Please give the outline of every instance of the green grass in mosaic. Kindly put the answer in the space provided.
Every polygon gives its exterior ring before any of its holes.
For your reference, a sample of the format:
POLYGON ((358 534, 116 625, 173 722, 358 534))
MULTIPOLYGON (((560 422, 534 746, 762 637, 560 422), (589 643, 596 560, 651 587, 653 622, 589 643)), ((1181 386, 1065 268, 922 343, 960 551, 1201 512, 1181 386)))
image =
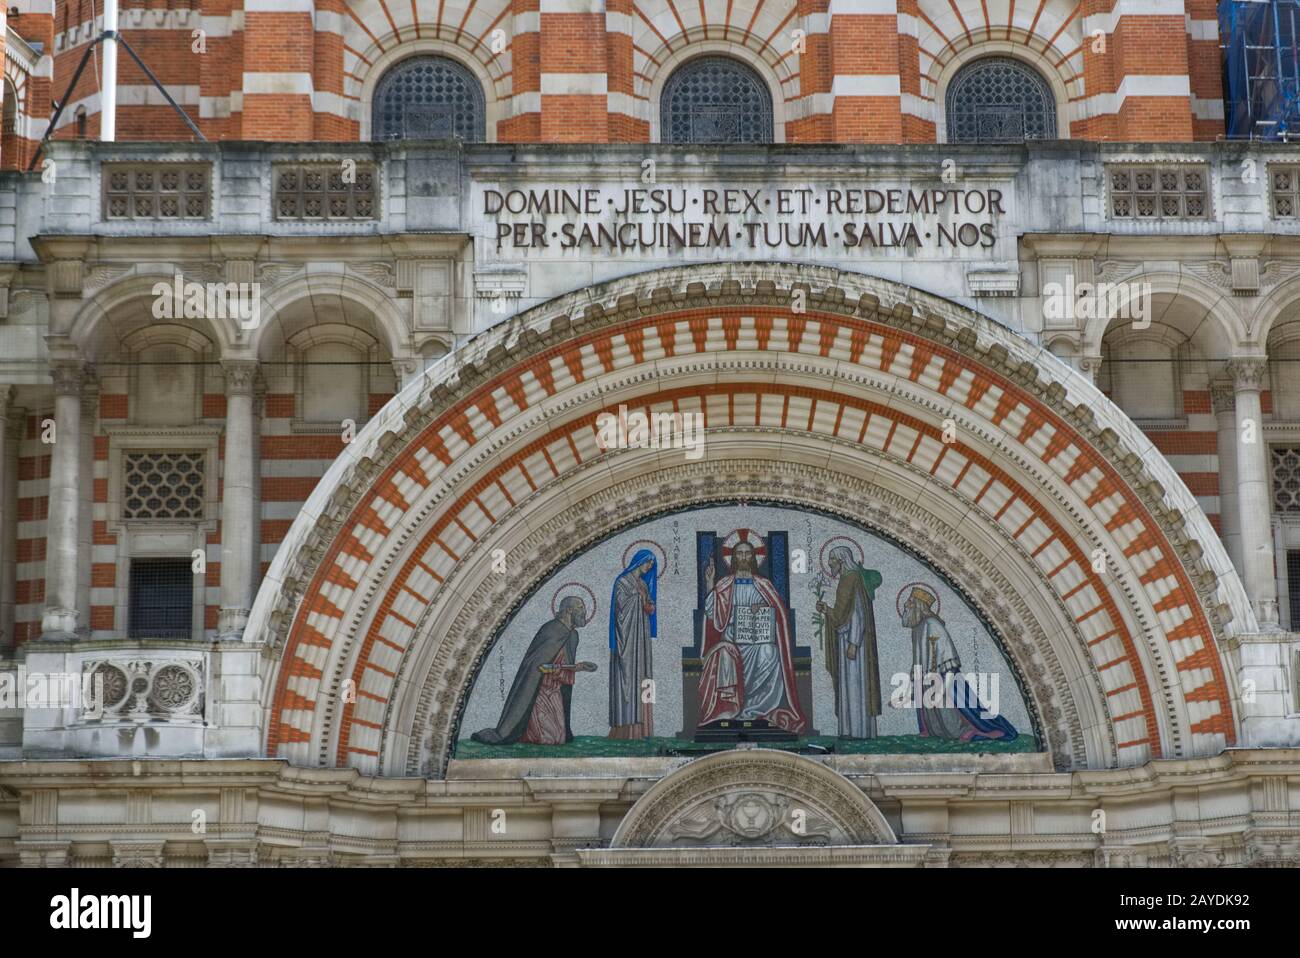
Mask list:
MULTIPOLYGON (((660 737, 637 740, 614 740, 598 736, 578 736, 568 745, 541 745, 517 743, 502 745, 487 745, 467 739, 458 742, 454 758, 460 759, 509 758, 532 758, 639 757, 673 754, 703 753, 717 749, 712 746, 695 743, 687 739, 660 737)), ((956 742, 916 735, 892 735, 863 740, 841 740, 832 736, 819 736, 759 747, 776 747, 786 750, 798 750, 807 746, 817 746, 839 754, 941 754, 1018 753, 1039 751, 1038 744, 1032 736, 1023 735, 1013 741, 956 742)))

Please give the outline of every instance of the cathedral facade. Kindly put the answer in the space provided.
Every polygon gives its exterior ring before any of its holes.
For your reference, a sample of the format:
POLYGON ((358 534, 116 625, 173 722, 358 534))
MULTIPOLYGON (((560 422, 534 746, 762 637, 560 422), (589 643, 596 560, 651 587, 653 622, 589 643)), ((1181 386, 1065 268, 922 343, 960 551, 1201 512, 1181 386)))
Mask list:
POLYGON ((119 31, 153 75, 122 65, 114 142, 103 142, 93 6, 19 4, 8 15, 0 187, 0 865, 464 865, 1295 866, 1300 863, 1300 147, 1226 140, 1215 5, 1195 2, 840 0, 585 0, 205 2, 123 7, 119 31))

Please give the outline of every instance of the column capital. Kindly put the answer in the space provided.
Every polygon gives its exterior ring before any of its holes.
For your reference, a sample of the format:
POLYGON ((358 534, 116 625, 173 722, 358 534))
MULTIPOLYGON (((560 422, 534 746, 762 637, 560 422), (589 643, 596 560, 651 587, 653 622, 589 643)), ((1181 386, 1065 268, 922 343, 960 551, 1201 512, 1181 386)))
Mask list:
POLYGON ((1232 379, 1234 387, 1236 391, 1260 389, 1267 367, 1267 359, 1260 357, 1244 357, 1231 359, 1226 365, 1225 370, 1232 379))
POLYGON ((18 405, 11 400, 4 413, 8 426, 7 439, 16 442, 21 435, 29 411, 26 407, 18 405))
POLYGON ((1235 411, 1235 398, 1236 392, 1234 383, 1225 381, 1211 383, 1210 388, 1213 413, 1227 413, 1235 411))
POLYGON ((222 360, 221 364, 225 381, 227 395, 240 395, 253 396, 257 387, 260 365, 256 360, 222 360))
POLYGON ((101 385, 96 375, 89 375, 82 381, 81 392, 83 415, 93 420, 98 407, 101 385))
POLYGON ((96 382, 94 367, 79 360, 56 360, 50 363, 50 374, 53 381, 55 396, 81 396, 87 386, 96 382))

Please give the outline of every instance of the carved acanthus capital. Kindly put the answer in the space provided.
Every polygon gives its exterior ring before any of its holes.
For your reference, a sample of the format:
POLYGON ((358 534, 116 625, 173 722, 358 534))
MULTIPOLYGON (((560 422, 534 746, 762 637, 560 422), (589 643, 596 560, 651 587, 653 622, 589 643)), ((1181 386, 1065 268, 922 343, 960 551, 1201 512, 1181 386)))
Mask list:
POLYGON ((258 382, 259 365, 256 361, 248 360, 228 360, 221 363, 225 380, 227 395, 235 395, 254 396, 258 382))
POLYGON ((1226 371, 1232 379, 1236 391, 1260 389, 1267 367, 1267 361, 1262 358, 1249 357, 1233 359, 1226 364, 1226 371))
POLYGON ((85 389, 96 382, 93 367, 80 361, 72 360, 62 360, 51 363, 50 372, 56 396, 73 396, 80 397, 85 389))
POLYGON ((1230 382, 1216 382, 1211 384, 1210 388, 1213 412, 1218 413, 1230 413, 1235 411, 1235 385, 1230 382))
POLYGON ((27 408, 19 405, 11 398, 5 413, 7 428, 6 437, 8 441, 16 443, 23 432, 26 418, 29 412, 27 408))

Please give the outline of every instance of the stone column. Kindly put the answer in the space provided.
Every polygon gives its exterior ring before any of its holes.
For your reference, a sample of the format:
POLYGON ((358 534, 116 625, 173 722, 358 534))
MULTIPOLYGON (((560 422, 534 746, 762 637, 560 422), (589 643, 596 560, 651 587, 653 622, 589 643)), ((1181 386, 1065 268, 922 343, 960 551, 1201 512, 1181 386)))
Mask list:
POLYGON ((218 620, 218 635, 227 639, 240 639, 247 623, 252 601, 254 546, 258 539, 256 532, 254 469, 255 456, 254 407, 258 366, 255 361, 228 361, 222 363, 225 376, 227 401, 221 512, 221 607, 218 620))
POLYGON ((1217 451, 1219 478, 1219 509, 1222 538, 1232 564, 1240 576, 1245 576, 1241 545, 1237 465, 1237 425, 1235 409, 1235 388, 1231 382, 1211 384, 1212 405, 1217 425, 1217 451))
POLYGON ((21 423, 20 411, 12 405, 14 387, 0 387, 0 656, 15 646, 16 559, 17 533, 17 477, 18 445, 21 423))
POLYGON ((1279 620, 1275 573, 1268 472, 1268 453, 1263 434, 1261 398, 1261 385, 1267 362, 1261 358, 1245 358, 1229 361, 1227 370, 1233 381, 1236 420, 1237 484, 1239 524, 1245 587, 1261 628, 1269 631, 1277 629, 1279 620))
POLYGON ((82 441, 81 430, 83 388, 92 377, 89 367, 77 361, 56 361, 51 367, 55 396, 55 428, 49 489, 45 593, 46 601, 42 619, 42 637, 71 638, 88 611, 77 607, 79 557, 82 441))
POLYGON ((94 491, 94 460, 95 432, 98 415, 100 391, 98 382, 90 382, 83 388, 81 411, 81 440, 79 460, 80 488, 81 497, 78 514, 78 581, 76 607, 83 617, 76 631, 88 636, 91 630, 90 618, 92 570, 94 491))

